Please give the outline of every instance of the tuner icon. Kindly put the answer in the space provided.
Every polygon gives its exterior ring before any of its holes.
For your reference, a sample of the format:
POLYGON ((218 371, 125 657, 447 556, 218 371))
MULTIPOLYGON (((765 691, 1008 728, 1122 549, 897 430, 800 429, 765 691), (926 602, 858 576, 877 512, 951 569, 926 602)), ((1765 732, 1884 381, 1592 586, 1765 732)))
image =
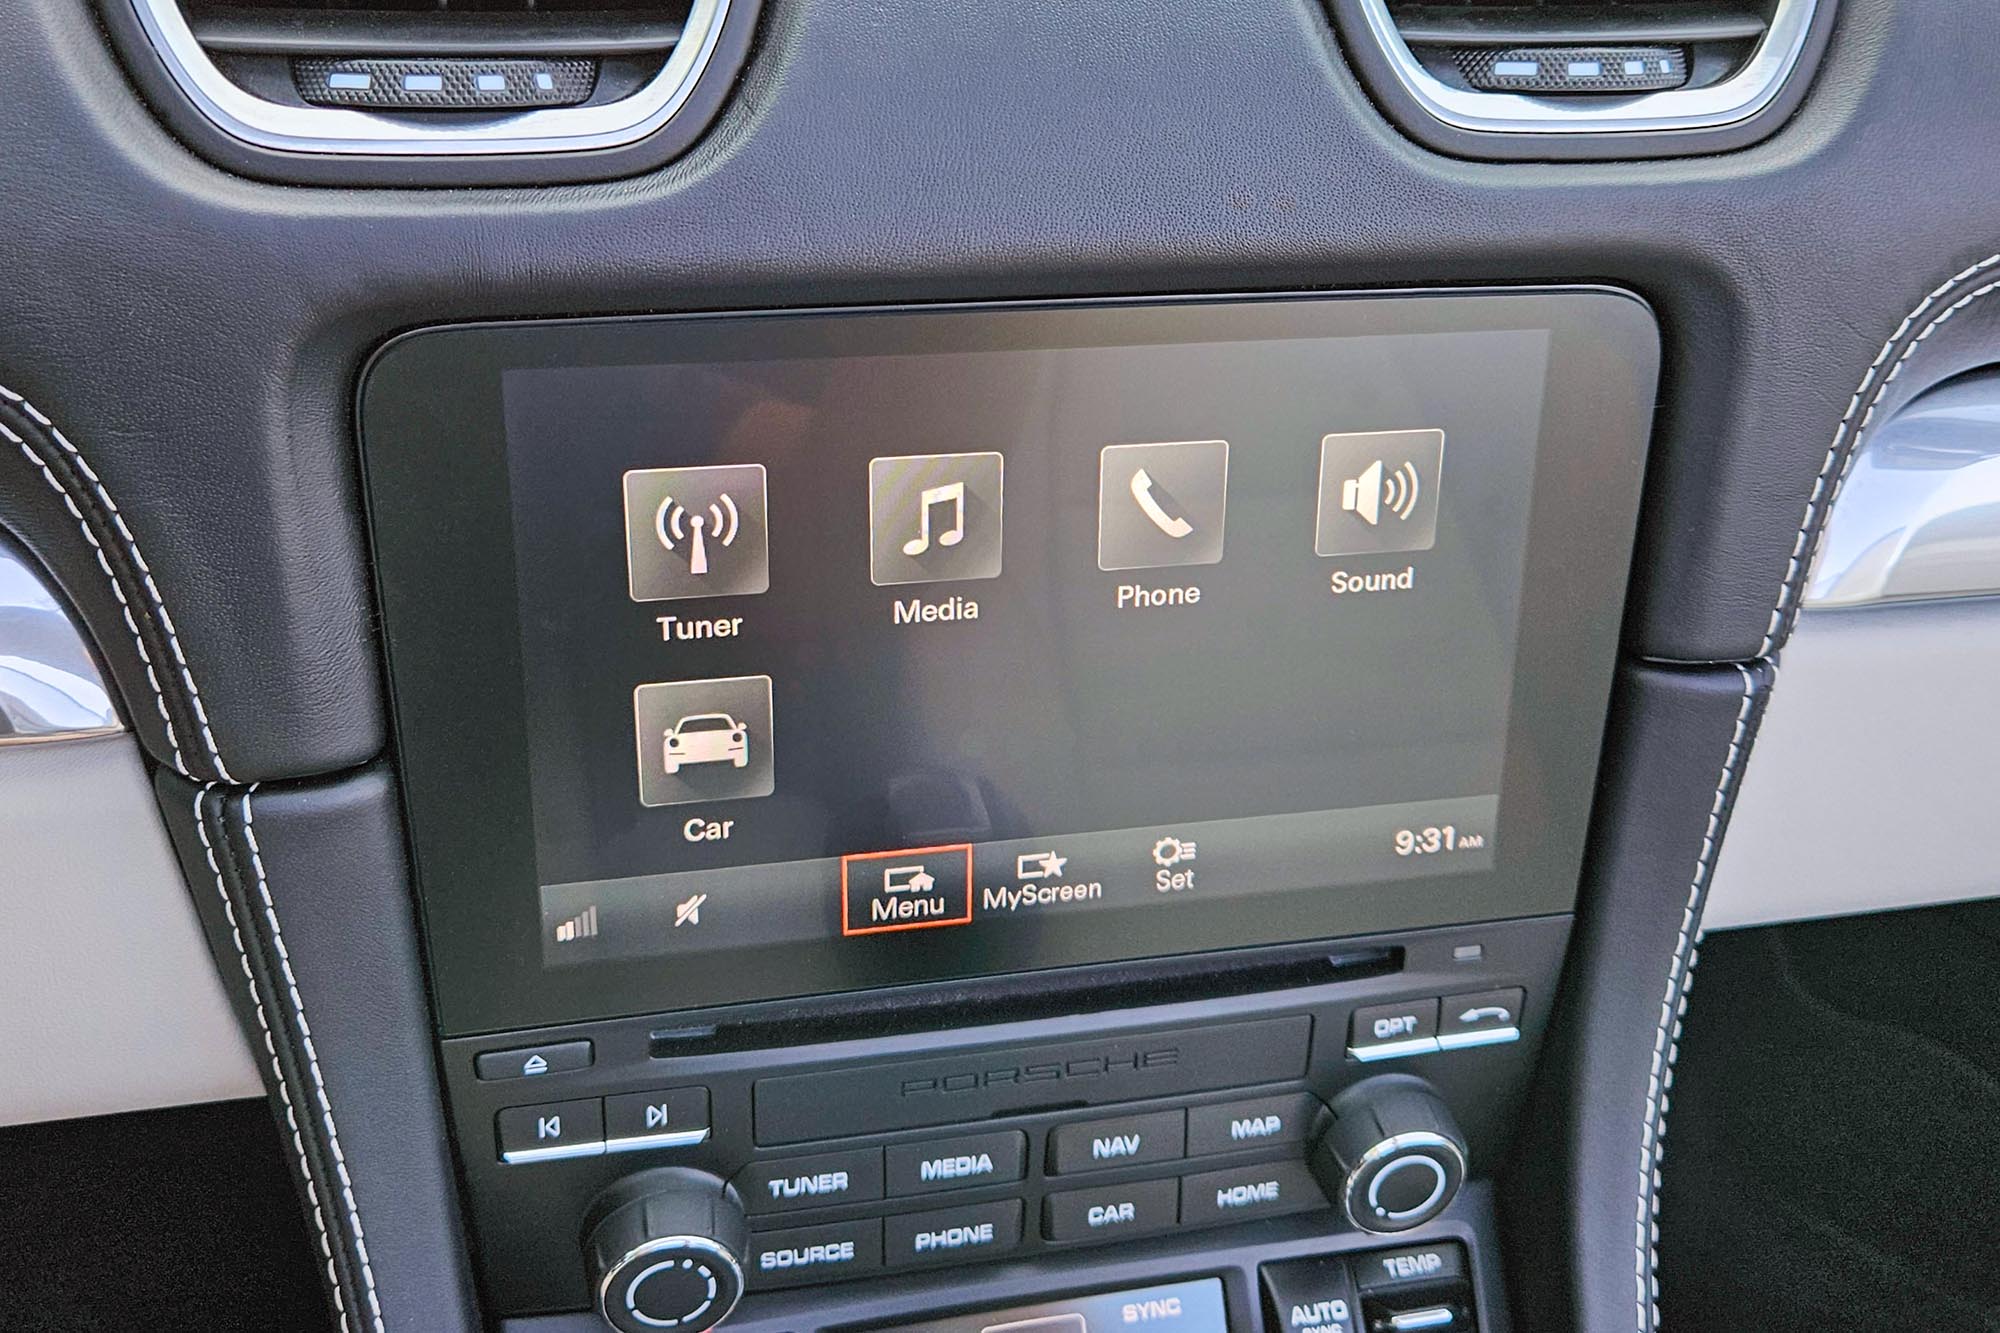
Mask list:
POLYGON ((697 597, 763 593, 769 587, 766 476, 762 464, 632 470, 623 478, 629 588, 632 600, 642 602, 697 597))
POLYGON ((1435 544, 1445 432, 1433 429, 1325 435, 1322 440, 1316 554, 1330 556, 1428 550, 1435 544))

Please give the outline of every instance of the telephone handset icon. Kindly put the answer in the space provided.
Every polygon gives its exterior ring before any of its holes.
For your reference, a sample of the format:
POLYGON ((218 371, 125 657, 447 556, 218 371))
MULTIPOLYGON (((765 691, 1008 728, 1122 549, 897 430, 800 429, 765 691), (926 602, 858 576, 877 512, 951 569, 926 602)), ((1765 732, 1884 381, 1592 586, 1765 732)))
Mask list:
POLYGON ((1184 539, 1194 531, 1193 525, 1184 518, 1170 514, 1153 495, 1154 482, 1143 467, 1135 471, 1130 483, 1130 492, 1143 513, 1163 534, 1174 539, 1184 539))

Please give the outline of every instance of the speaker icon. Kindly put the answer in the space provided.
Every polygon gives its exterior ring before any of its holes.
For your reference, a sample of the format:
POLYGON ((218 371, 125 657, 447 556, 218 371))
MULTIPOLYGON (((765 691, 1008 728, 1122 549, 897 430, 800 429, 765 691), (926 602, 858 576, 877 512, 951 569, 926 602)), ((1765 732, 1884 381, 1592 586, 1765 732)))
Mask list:
POLYGON ((725 548, 734 545, 741 528, 741 520, 735 501, 725 491, 704 510, 690 514, 688 508, 670 495, 664 497, 656 508, 654 520, 655 533, 661 545, 670 552, 678 552, 684 544, 689 547, 689 573, 698 577, 709 572, 708 543, 712 541, 725 548))
POLYGON ((1417 468, 1407 460, 1385 476, 1386 466, 1384 460, 1376 459, 1356 477, 1343 481, 1341 505, 1344 511, 1354 513, 1371 526, 1378 526, 1384 509, 1400 521, 1407 521, 1415 511, 1421 494, 1421 479, 1417 468))

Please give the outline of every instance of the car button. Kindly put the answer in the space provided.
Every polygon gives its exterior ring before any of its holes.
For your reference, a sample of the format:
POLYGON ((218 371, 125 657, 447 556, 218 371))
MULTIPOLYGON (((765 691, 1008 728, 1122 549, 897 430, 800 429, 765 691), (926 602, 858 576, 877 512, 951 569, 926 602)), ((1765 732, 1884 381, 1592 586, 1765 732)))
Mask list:
POLYGON ((605 1151, 603 1136, 603 1106, 598 1099, 578 1100, 502 1109, 496 1119, 498 1145, 502 1160, 510 1164, 600 1155, 605 1151))
POLYGON ((1514 1042, 1520 1039, 1520 1025, 1524 1002, 1524 992, 1520 987, 1447 997, 1443 1001, 1437 1044, 1443 1051, 1514 1042))
POLYGON ((1358 1305, 1346 1263, 1339 1255, 1288 1260, 1263 1264, 1259 1269, 1266 1302, 1267 1326, 1277 1333, 1361 1333, 1358 1305))
POLYGON ((882 1257, 882 1222, 878 1219, 863 1219, 858 1221, 751 1234, 747 1266, 754 1286, 765 1289, 836 1279, 856 1272, 880 1268, 882 1257))
POLYGON ((474 1060, 477 1079, 488 1081, 539 1076, 585 1069, 594 1062, 593 1042, 582 1040, 479 1053, 474 1060))
POLYGON ((706 1088, 692 1087, 661 1091, 634 1093, 604 1099, 607 1150, 612 1153, 656 1148, 690 1146, 704 1142, 710 1135, 709 1096, 706 1088))
POLYGON ((885 1261, 893 1267, 979 1257, 1005 1252, 1018 1246, 1022 1237, 1023 1204, 1017 1198, 984 1204, 964 1205, 885 1219, 885 1261))
POLYGON ((1182 1181, 1181 1223, 1190 1226, 1205 1226, 1327 1207, 1327 1200, 1303 1161, 1294 1160, 1238 1167, 1186 1176, 1182 1181))
POLYGON ((1005 1131, 932 1142, 891 1146, 886 1151, 886 1186, 890 1196, 906 1196, 1017 1181, 1026 1173, 1026 1137, 1020 1131, 1005 1131))
POLYGON ((1170 1228, 1178 1222, 1179 1181, 1169 1179, 1145 1181, 1047 1195, 1044 1202, 1044 1235, 1051 1241, 1065 1241, 1109 1238, 1170 1228))
POLYGON ((1359 1008, 1352 1015, 1348 1055, 1359 1061, 1376 1061, 1436 1052, 1439 1048, 1437 1040, 1439 1003, 1436 998, 1359 1008))
POLYGON ((1128 1165, 1179 1159, 1185 1155, 1186 1131, 1186 1112, 1177 1110, 1058 1126, 1050 1132, 1050 1155, 1053 1171, 1064 1174, 1128 1165))
POLYGON ((789 1211, 882 1199, 883 1195, 882 1150, 865 1149, 751 1164, 738 1174, 734 1182, 750 1213, 789 1211))
POLYGON ((1187 1155, 1200 1156, 1304 1141, 1318 1102, 1308 1094, 1288 1094, 1189 1109, 1188 1114, 1187 1155))

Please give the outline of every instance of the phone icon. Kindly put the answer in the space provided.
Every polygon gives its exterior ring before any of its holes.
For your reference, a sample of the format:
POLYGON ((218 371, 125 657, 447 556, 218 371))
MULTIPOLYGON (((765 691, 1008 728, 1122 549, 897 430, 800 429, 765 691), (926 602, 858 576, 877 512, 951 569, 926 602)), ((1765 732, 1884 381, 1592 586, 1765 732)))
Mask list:
POLYGON ((1154 482, 1144 467, 1135 470, 1129 486, 1133 498, 1147 518, 1165 535, 1176 540, 1185 538, 1193 532, 1193 525, 1184 518, 1170 515, 1153 494, 1154 482))
POLYGON ((1216 564, 1223 556, 1227 498, 1228 442, 1219 440, 1109 445, 1100 450, 1098 567, 1104 571, 1216 564))

